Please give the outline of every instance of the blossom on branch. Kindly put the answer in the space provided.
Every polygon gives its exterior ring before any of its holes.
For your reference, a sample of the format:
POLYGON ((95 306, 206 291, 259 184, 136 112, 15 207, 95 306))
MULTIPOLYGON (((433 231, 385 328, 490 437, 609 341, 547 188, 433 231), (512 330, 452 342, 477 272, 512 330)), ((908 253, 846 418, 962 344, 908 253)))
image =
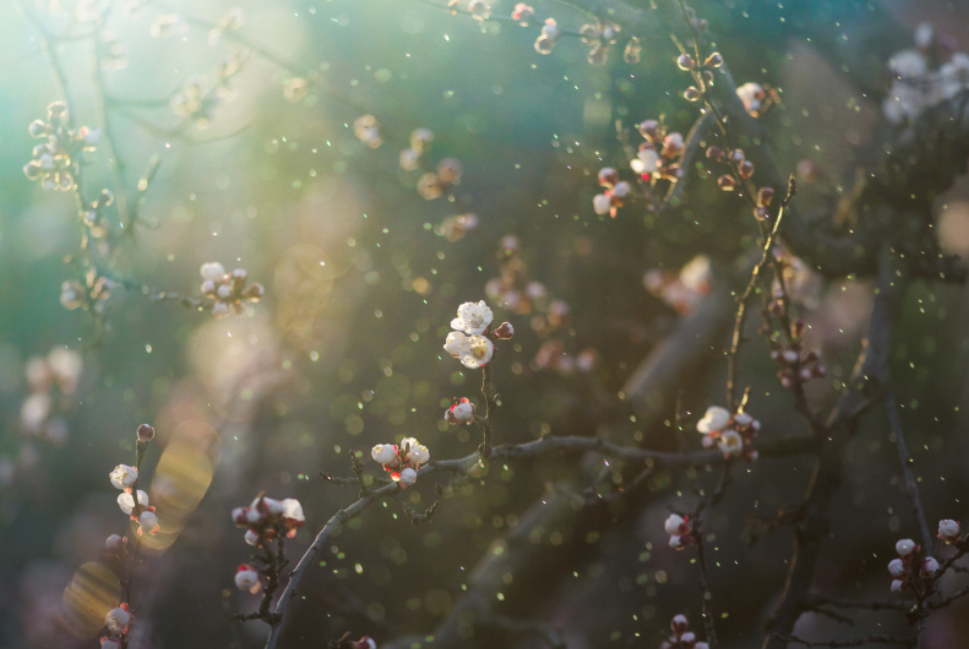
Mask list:
POLYGON ((253 594, 260 592, 262 585, 259 575, 253 567, 247 564, 243 564, 238 567, 235 577, 235 584, 239 590, 247 591, 253 594))
POLYGON ((417 472, 421 466, 429 461, 430 457, 429 449, 411 437, 402 440, 400 445, 382 444, 373 447, 371 453, 373 459, 383 465, 384 470, 389 473, 392 480, 399 483, 403 489, 416 482, 417 472))
POLYGON ((134 467, 123 464, 119 464, 115 468, 109 475, 110 482, 115 488, 124 490, 130 488, 138 479, 138 470, 134 467))
POLYGON ((474 420, 475 406, 469 399, 462 397, 455 403, 450 406, 445 412, 444 418, 446 422, 453 425, 462 424, 469 424, 474 420))

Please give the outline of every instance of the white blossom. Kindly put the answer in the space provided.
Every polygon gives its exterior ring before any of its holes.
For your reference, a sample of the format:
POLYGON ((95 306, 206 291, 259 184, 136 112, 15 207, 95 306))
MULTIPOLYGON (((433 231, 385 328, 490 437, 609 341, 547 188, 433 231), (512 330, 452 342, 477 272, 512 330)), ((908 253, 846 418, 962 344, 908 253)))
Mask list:
POLYGON ((134 467, 122 464, 119 464, 109 475, 110 482, 116 489, 126 489, 135 483, 138 478, 138 470, 134 467))
POLYGON ((891 561, 888 565, 888 570, 892 577, 899 578, 903 577, 906 571, 906 565, 900 558, 896 558, 891 561))
POLYGON ((417 477, 417 473, 415 469, 408 467, 402 470, 399 475, 398 479, 401 485, 406 486, 413 485, 416 481, 417 477))
MULTIPOLYGON (((129 492, 123 492, 117 497, 117 502, 122 512, 127 515, 131 515, 135 507, 135 498, 129 492)), ((137 490, 138 504, 147 508, 149 501, 148 494, 142 490, 137 490)))
POLYGON ((493 313, 483 300, 477 303, 469 302, 463 304, 458 308, 457 315, 451 322, 451 328, 470 335, 475 335, 483 333, 493 321, 493 313))
POLYGON ((929 575, 933 575, 938 572, 940 567, 938 562, 935 558, 931 557, 926 557, 923 562, 922 566, 922 570, 924 574, 929 575))
POLYGON ((715 433, 721 431, 729 424, 731 416, 729 411, 724 408, 717 406, 710 406, 707 410, 703 418, 697 424, 697 428, 698 432, 705 434, 715 433))
POLYGON ((226 272, 224 267, 221 263, 215 262, 207 262, 202 265, 200 269, 200 274, 203 279, 208 280, 217 281, 222 280, 226 272))
POLYGON ((685 522, 684 518, 676 514, 671 514, 666 520, 664 526, 666 533, 673 535, 680 534, 680 531, 685 522))
POLYGON ((238 589, 255 593, 259 592, 261 588, 261 582, 258 574, 250 565, 244 564, 239 566, 239 568, 235 576, 235 583, 238 589))
POLYGON ((916 545, 912 539, 901 539, 896 544, 896 550, 899 556, 902 557, 908 556, 914 552, 916 545))
POLYGON ((288 499, 284 499, 281 504, 283 509, 282 516, 284 519, 301 522, 305 521, 304 513, 301 505, 299 501, 295 499, 290 498, 288 499))
POLYGON ((946 542, 958 541, 961 536, 961 526, 959 522, 951 519, 944 519, 939 521, 938 532, 938 538, 939 538, 946 542))
POLYGON ((732 430, 728 430, 721 433, 717 439, 717 445, 720 451, 727 455, 735 455, 740 453, 743 449, 743 439, 740 434, 732 430))
POLYGON ((891 582, 891 592, 901 592, 904 588, 905 584, 904 580, 896 579, 891 582))
POLYGON ((152 533, 158 528, 158 519, 156 514, 149 510, 141 513, 139 521, 144 531, 152 533))
POLYGON ((118 607, 111 610, 105 615, 105 625, 109 631, 116 634, 120 634, 129 625, 133 617, 125 608, 118 607))
POLYGON ((389 444, 378 444, 373 447, 371 453, 373 459, 378 462, 385 465, 394 461, 397 456, 397 447, 389 444))
POLYGON ((659 167, 659 154, 654 148, 642 148, 639 152, 636 158, 630 162, 630 167, 637 173, 641 174, 655 172, 659 167))

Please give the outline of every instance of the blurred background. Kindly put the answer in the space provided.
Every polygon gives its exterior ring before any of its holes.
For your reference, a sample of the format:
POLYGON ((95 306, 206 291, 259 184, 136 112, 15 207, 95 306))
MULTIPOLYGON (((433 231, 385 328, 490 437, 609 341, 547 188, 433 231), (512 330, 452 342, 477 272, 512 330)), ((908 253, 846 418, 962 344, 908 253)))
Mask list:
MULTIPOLYGON (((616 128, 659 117, 685 135, 697 114, 679 95, 690 81, 672 64, 677 51, 667 37, 644 37, 640 62, 623 61, 624 34, 600 67, 587 63, 588 46, 567 34, 547 56, 533 47, 540 28, 502 20, 479 21, 423 0, 228 2, 108 2, 13 0, 0 7, 0 584, 0 646, 94 647, 103 609, 78 610, 64 604, 104 563, 104 538, 131 532, 106 477, 115 464, 134 462, 135 428, 146 421, 158 431, 142 471, 164 526, 134 577, 136 646, 259 646, 268 631, 261 623, 231 622, 233 613, 254 611, 259 598, 235 590, 232 576, 250 552, 228 514, 264 489, 271 497, 300 499, 308 521, 289 547, 295 561, 328 517, 355 499, 357 490, 325 483, 319 472, 351 476, 348 454, 414 435, 438 458, 462 457, 477 449, 475 433, 446 427, 441 416, 453 397, 479 398, 480 372, 463 368, 441 349, 457 305, 484 299, 518 331, 495 359, 498 443, 520 443, 544 434, 595 436, 665 450, 700 449, 694 421, 723 398, 725 333, 661 395, 618 396, 637 367, 711 292, 740 287, 737 259, 754 244, 754 226, 710 183, 696 185, 683 208, 657 214, 631 204, 613 220, 592 211, 600 167, 629 168, 616 128), (67 100, 73 125, 101 129, 99 150, 84 153, 84 198, 92 201, 103 186, 126 201, 127 215, 109 209, 99 239, 80 221, 74 193, 46 191, 22 172, 36 143, 27 128, 55 100, 67 100), (218 318, 157 297, 160 291, 199 297, 199 266, 210 261, 245 270, 267 293, 241 317, 218 318), (97 309, 67 309, 60 300, 63 282, 85 283, 92 267, 114 284, 97 309), (425 173, 458 160, 461 180, 438 198, 425 173), (414 168, 400 157, 416 128, 433 131, 431 146, 414 168), (675 295, 650 289, 649 273, 676 283, 675 295), (672 424, 679 392, 684 431, 672 424)), ((491 468, 489 476, 437 494, 432 480, 406 492, 406 503, 419 510, 440 501, 431 522, 415 528, 396 502, 370 509, 338 536, 306 577, 286 622, 281 647, 318 647, 348 631, 385 640, 430 634, 457 609, 476 565, 496 542, 524 557, 504 581, 499 612, 560 627, 570 647, 658 647, 674 614, 685 613, 700 627, 696 566, 669 548, 662 524, 670 507, 688 510, 719 477, 715 470, 660 473, 620 508, 573 508, 568 493, 582 491, 602 465, 601 458, 559 458, 491 468), (559 507, 543 520, 543 501, 559 507)), ((736 2, 697 2, 738 82, 766 83, 781 90, 781 105, 767 117, 782 169, 813 165, 799 197, 808 206, 829 204, 851 188, 857 168, 874 159, 884 128, 879 101, 845 76, 818 40, 867 38, 876 64, 905 46, 922 20, 969 50, 969 11, 954 2, 736 2), (880 35, 863 31, 867 23, 894 26, 880 35)), ((910 289, 893 359, 893 376, 929 520, 965 519, 967 298, 963 287, 921 283, 910 289)), ((783 528, 748 546, 752 514, 769 516, 803 494, 812 461, 767 459, 735 468, 732 488, 709 516, 713 600, 723 647, 757 646, 790 557, 791 533, 783 528)), ((916 533, 884 414, 874 413, 853 445, 816 589, 856 597, 887 598, 893 543, 916 533)), ((804 267, 800 306, 830 375, 810 385, 812 404, 823 413, 852 369, 872 303, 867 278, 823 278, 804 267)), ((753 317, 740 368, 765 440, 808 431, 778 381, 753 317)), ((938 201, 940 240, 949 252, 969 253, 969 193, 962 181, 938 201)), ((799 634, 906 633, 903 617, 868 612, 851 628, 806 615, 799 634)), ((924 647, 953 647, 966 637, 964 606, 933 615, 924 647)), ((590 18, 567 3, 535 3, 536 14, 575 32, 590 18)), ((464 630, 463 646, 542 646, 534 634, 513 638, 464 630)), ((492 15, 509 17, 515 3, 497 0, 492 15)))

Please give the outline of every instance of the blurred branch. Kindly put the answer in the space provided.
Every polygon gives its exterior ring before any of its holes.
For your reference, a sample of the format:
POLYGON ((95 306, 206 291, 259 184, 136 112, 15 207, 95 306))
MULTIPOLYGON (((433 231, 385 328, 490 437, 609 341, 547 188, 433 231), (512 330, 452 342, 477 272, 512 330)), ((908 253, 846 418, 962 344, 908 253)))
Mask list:
POLYGON ((891 391, 887 391, 884 397, 887 412, 893 437, 894 437, 908 493, 921 534, 923 551, 929 556, 933 556, 933 538, 929 531, 925 514, 921 502, 917 484, 911 468, 912 461, 905 443, 902 426, 894 396, 891 391))

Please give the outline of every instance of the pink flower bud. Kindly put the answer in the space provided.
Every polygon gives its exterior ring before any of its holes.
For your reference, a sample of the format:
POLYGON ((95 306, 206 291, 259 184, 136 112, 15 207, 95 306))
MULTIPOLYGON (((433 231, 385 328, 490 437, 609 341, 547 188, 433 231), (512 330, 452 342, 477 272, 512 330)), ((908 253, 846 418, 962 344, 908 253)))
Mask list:
POLYGON ((510 339, 514 336, 514 328, 512 324, 506 321, 501 324, 498 328, 494 330, 494 335, 499 339, 505 340, 510 339))
POLYGON ((137 432, 138 439, 142 442, 150 442, 154 438, 155 432, 153 427, 147 424, 143 424, 138 427, 137 432))
POLYGON ((928 557, 923 560, 922 566, 922 573, 929 576, 933 575, 937 573, 940 567, 938 561, 932 557, 928 557))
POLYGON ((671 621, 671 630, 679 637, 689 629, 689 622, 685 615, 680 614, 673 617, 671 621))
POLYGON ((113 534, 106 538, 105 544, 106 550, 110 553, 117 554, 125 551, 125 539, 117 534, 113 534))

